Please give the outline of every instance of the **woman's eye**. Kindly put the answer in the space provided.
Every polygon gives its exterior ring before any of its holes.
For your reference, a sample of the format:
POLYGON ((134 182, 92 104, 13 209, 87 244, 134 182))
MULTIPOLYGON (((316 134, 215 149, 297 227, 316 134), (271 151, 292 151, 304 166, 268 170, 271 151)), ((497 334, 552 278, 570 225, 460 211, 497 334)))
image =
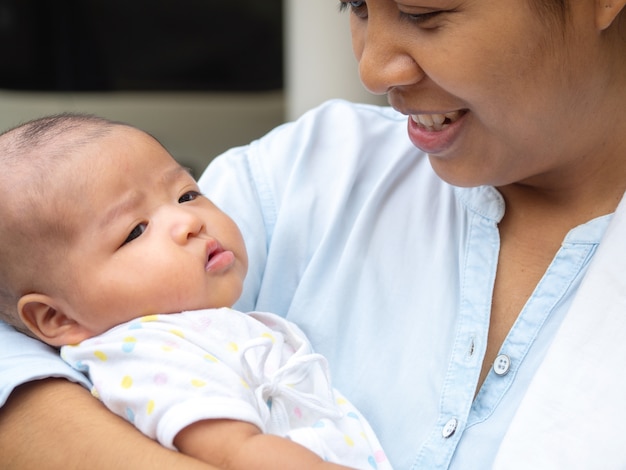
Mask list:
POLYGON ((142 235, 145 231, 147 227, 147 223, 141 223, 134 227, 129 234, 122 244, 122 246, 123 246, 137 238, 142 235))
POLYGON ((425 23, 430 20, 444 12, 441 11, 434 11, 432 12, 416 14, 402 13, 403 16, 414 23, 420 24, 425 23))
POLYGON ((341 1, 339 7, 340 11, 344 11, 348 9, 359 18, 367 18, 367 3, 363 0, 358 1, 341 1))
POLYGON ((194 200, 201 195, 198 191, 189 191, 184 194, 178 199, 178 203, 183 204, 181 203, 189 202, 194 200))

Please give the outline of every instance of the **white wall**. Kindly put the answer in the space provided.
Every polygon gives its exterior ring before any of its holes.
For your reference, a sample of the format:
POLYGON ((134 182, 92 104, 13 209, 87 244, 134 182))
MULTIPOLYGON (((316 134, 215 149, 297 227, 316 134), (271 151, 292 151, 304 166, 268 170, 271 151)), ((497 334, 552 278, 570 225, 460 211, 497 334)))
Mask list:
POLYGON ((354 101, 386 104, 386 98, 368 93, 359 81, 357 62, 353 56, 349 28, 349 12, 339 13, 338 0, 284 0, 285 36, 285 85, 286 117, 289 121, 299 116, 305 111, 330 98, 343 98, 354 101))
POLYGON ((146 92, 142 93, 122 92, 86 93, 19 92, 0 90, 0 132, 25 121, 45 115, 69 111, 90 113, 129 123, 155 135, 181 163, 193 169, 198 175, 213 157, 233 146, 243 145, 261 136, 284 121, 284 93, 280 91, 256 93, 166 93, 146 92))

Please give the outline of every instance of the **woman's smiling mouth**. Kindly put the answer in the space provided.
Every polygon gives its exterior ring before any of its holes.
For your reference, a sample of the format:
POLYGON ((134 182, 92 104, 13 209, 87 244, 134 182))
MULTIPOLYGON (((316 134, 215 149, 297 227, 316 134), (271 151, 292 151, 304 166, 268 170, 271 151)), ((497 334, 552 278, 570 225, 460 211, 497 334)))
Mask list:
POLYGON ((452 124, 458 120, 467 111, 463 110, 455 111, 443 114, 411 114, 410 117, 418 126, 428 131, 434 132, 439 131, 452 124))
POLYGON ((465 109, 448 112, 449 113, 410 114, 408 121, 408 131, 409 137, 415 146, 430 155, 441 155, 447 153, 452 147, 460 136, 468 115, 468 110, 465 109))

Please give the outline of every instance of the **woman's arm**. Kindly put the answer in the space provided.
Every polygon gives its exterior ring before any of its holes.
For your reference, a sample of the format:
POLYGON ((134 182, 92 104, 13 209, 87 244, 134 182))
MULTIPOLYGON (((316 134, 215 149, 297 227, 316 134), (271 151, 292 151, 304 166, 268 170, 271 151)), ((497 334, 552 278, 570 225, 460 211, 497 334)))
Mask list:
POLYGON ((0 410, 0 451, 2 468, 6 470, 32 468, 61 469, 66 470, 82 468, 109 470, 114 468, 157 469, 211 470, 215 468, 173 451, 168 450, 143 435, 127 422, 108 411, 81 386, 63 379, 48 379, 28 383, 17 388, 10 396, 7 402, 0 410))
POLYGON ((174 443, 180 451, 228 470, 249 469, 261 470, 265 469, 272 470, 278 469, 285 470, 350 470, 347 467, 325 461, 316 454, 298 443, 279 436, 261 433, 257 427, 249 423, 239 421, 223 419, 199 421, 185 428, 176 436, 174 443))

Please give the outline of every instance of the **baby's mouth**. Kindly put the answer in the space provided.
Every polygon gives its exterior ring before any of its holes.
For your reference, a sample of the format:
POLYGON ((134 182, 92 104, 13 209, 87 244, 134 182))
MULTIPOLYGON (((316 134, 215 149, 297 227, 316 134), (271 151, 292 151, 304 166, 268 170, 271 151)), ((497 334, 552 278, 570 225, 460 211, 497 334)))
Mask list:
POLYGON ((457 121, 460 117, 466 113, 466 110, 458 110, 452 112, 441 114, 420 114, 410 115, 411 119, 420 127, 428 131, 440 131, 450 125, 457 121))
POLYGON ((206 260, 205 269, 209 267, 213 258, 217 255, 224 251, 220 243, 215 240, 212 240, 208 243, 207 248, 206 260))

